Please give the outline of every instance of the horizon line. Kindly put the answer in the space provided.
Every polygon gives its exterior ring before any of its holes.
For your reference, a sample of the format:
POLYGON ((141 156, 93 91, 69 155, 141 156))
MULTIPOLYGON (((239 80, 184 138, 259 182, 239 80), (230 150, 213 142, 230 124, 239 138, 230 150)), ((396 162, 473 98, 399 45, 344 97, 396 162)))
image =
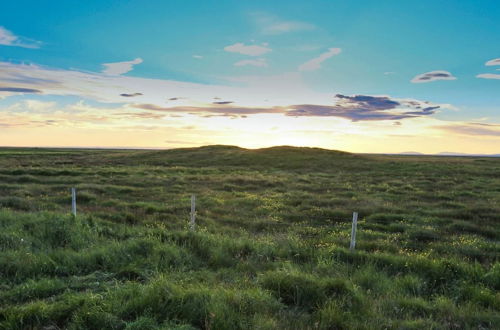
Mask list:
POLYGON ((213 146, 222 146, 235 147, 250 150, 256 150, 277 147, 311 148, 324 150, 346 152, 346 153, 366 155, 386 155, 409 156, 424 156, 455 157, 500 157, 500 153, 484 154, 477 154, 457 152, 453 152, 443 151, 431 154, 432 153, 410 152, 406 151, 393 153, 379 152, 381 153, 371 152, 353 152, 342 150, 316 147, 285 145, 278 145, 269 147, 253 148, 245 148, 234 145, 216 144, 211 144, 209 145, 204 145, 193 147, 173 147, 171 148, 167 147, 163 148, 151 147, 141 147, 119 146, 113 147, 91 146, 8 146, 0 145, 0 149, 61 149, 94 150, 150 150, 155 151, 181 149, 192 149, 213 146))

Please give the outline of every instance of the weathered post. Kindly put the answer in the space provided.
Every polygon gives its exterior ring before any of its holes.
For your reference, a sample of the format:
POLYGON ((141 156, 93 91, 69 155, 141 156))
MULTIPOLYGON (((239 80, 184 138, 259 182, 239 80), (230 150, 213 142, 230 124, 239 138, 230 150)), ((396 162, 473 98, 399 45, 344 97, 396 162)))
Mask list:
POLYGON ((76 216, 76 190, 73 186, 73 188, 71 188, 72 196, 72 212, 73 216, 77 217, 76 216))
POLYGON ((190 222, 190 230, 193 231, 195 230, 195 223, 196 209, 195 205, 196 203, 196 198, 194 194, 191 197, 191 205, 190 222))
POLYGON ((357 212, 353 212, 352 229, 351 234, 350 251, 353 251, 355 248, 356 240, 356 236, 357 224, 358 214, 357 212))

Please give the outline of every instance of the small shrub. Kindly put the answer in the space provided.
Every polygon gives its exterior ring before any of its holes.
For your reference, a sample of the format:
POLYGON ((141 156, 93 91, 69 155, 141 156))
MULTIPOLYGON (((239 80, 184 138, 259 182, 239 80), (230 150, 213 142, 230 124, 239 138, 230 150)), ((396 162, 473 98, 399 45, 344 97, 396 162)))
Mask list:
POLYGON ((32 208, 32 203, 29 202, 25 199, 19 197, 13 196, 9 196, 7 197, 0 197, 0 208, 9 208, 14 210, 27 211, 31 210, 32 208))
POLYGON ((414 229, 408 233, 409 239, 412 241, 420 242, 425 243, 439 240, 440 239, 440 235, 434 231, 427 229, 414 229))
POLYGON ((274 293, 284 304, 306 307, 313 309, 327 297, 320 282, 312 277, 305 274, 281 272, 267 272, 260 280, 262 287, 274 293))
POLYGON ((379 294, 387 293, 391 287, 391 283, 387 276, 383 272, 379 271, 372 267, 364 267, 355 273, 352 278, 353 282, 360 286, 365 290, 379 294))
POLYGON ((483 277, 484 282, 491 287, 496 290, 500 290, 500 262, 495 262, 497 263, 493 264, 491 268, 483 277))
POLYGON ((316 324, 318 329, 323 329, 327 330, 334 329, 350 329, 352 324, 352 318, 351 314, 343 310, 338 301, 334 300, 330 300, 320 309, 315 313, 314 318, 316 324))
POLYGON ((366 222, 368 223, 389 224, 399 222, 403 220, 405 216, 399 214, 381 213, 374 213, 376 214, 372 214, 367 217, 366 218, 366 222))
POLYGON ((419 297, 400 297, 386 303, 386 310, 394 315, 399 318, 406 318, 410 317, 413 318, 415 317, 424 318, 428 317, 431 313, 433 309, 430 303, 419 297))
POLYGON ((317 309, 323 302, 332 297, 338 297, 349 296, 356 299, 348 302, 353 305, 359 302, 355 296, 353 291, 349 285, 342 279, 322 279, 307 274, 295 272, 273 271, 264 274, 259 280, 262 287, 270 291, 286 305, 297 306, 310 310, 317 309))
POLYGON ((420 277, 415 274, 406 274, 408 275, 398 276, 395 280, 395 285, 398 291, 400 291, 408 295, 415 296, 420 296, 424 294, 425 287, 425 283, 420 277))

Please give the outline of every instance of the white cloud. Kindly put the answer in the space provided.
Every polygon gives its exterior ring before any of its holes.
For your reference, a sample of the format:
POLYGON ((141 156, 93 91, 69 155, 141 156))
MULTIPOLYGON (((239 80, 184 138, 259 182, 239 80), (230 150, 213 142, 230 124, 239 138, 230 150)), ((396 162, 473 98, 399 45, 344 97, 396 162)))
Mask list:
POLYGON ((479 74, 476 76, 477 78, 490 79, 500 79, 500 74, 484 73, 486 74, 479 74))
MULTIPOLYGON (((190 83, 172 80, 167 80, 132 77, 121 75, 111 75, 102 73, 86 72, 45 67, 32 64, 17 64, 6 62, 0 62, 0 85, 5 86, 0 91, 0 95, 7 97, 21 93, 25 94, 66 95, 74 95, 95 100, 100 102, 119 103, 136 103, 135 98, 126 98, 120 95, 124 93, 132 94, 138 92, 142 92, 141 102, 164 104, 166 99, 182 97, 181 104, 192 102, 211 103, 214 96, 233 95, 237 94, 246 97, 247 93, 235 87, 190 83), (15 81, 15 87, 9 87, 15 81)), ((248 96, 249 100, 254 96, 248 96)))
POLYGON ((47 101, 31 100, 25 100, 24 103, 26 108, 27 108, 32 111, 43 112, 44 112, 51 109, 55 107, 56 103, 56 102, 51 101, 45 102, 47 101))
POLYGON ((500 65, 500 58, 495 58, 497 59, 493 59, 485 63, 486 66, 493 66, 500 65))
POLYGON ((267 67, 268 65, 265 59, 261 58, 253 60, 243 60, 239 61, 234 64, 236 66, 246 66, 251 65, 249 66, 263 67, 267 67))
POLYGON ((38 48, 41 46, 41 42, 22 37, 17 36, 12 33, 12 32, 0 26, 0 45, 9 46, 13 46, 25 48, 34 48, 32 49, 38 48))
MULTIPOLYGON (((90 99, 103 103, 115 103, 132 107, 139 102, 143 104, 149 104, 165 109, 172 108, 174 112, 180 109, 214 107, 214 98, 225 101, 231 101, 232 106, 240 108, 262 108, 287 107, 291 105, 315 104, 332 105, 332 93, 315 91, 306 84, 300 72, 290 72, 277 75, 261 75, 230 77, 225 78, 231 85, 220 85, 193 83, 169 80, 144 78, 60 69, 31 65, 0 62, 0 84, 7 90, 14 89, 8 86, 15 81, 15 90, 22 90, 24 95, 33 93, 45 95, 75 96, 85 99, 90 99), (123 93, 132 94, 141 92, 140 100, 134 97, 122 97, 123 93), (167 100, 176 98, 177 102, 167 102, 167 100), (29 88, 32 92, 26 92, 29 88)), ((23 105, 24 109, 41 114, 51 108, 51 103, 30 102, 23 105)), ((418 105, 423 109, 436 105, 429 103, 423 103, 416 100, 399 100, 395 101, 413 106, 418 105)), ((5 92, 7 97, 19 94, 14 92, 5 92)))
POLYGON ((453 76, 450 72, 441 70, 437 70, 439 71, 433 71, 417 75, 410 81, 413 83, 424 83, 441 80, 456 80, 457 78, 453 76))
POLYGON ((50 101, 43 101, 31 99, 27 99, 13 104, 7 107, 2 109, 2 111, 10 112, 15 113, 22 113, 26 112, 33 113, 45 113, 51 111, 56 106, 56 102, 50 101))
POLYGON ((332 94, 315 92, 303 82, 301 76, 298 72, 269 77, 261 75, 250 77, 226 77, 227 84, 222 85, 193 83, 173 80, 143 78, 124 75, 112 75, 96 72, 81 72, 73 69, 69 70, 40 66, 33 64, 17 64, 6 62, 0 62, 0 83, 4 91, 0 90, 0 97, 23 94, 60 95, 70 95, 107 103, 125 103, 132 104, 138 102, 136 97, 124 97, 120 94, 130 94, 141 93, 140 102, 169 106, 211 104, 216 96, 233 101, 237 104, 243 106, 260 106, 297 104, 306 103, 312 100, 319 102, 329 102, 332 94), (178 101, 166 103, 171 98, 178 101))
POLYGON ((313 24, 308 23, 299 21, 293 21, 283 20, 275 16, 264 13, 254 13, 252 15, 261 33, 269 35, 275 35, 292 32, 312 30, 316 28, 313 24))
POLYGON ((280 34, 290 32, 307 30, 311 30, 315 28, 314 25, 302 22, 292 21, 283 21, 279 22, 275 22, 263 28, 262 32, 265 34, 269 34, 271 35, 276 34, 280 34))
MULTIPOLYGON (((500 79, 500 74, 486 73, 482 74, 480 74, 476 75, 477 78, 490 79, 500 79)), ((495 66, 500 65, 500 58, 495 58, 497 59, 493 59, 485 63, 486 66, 495 66)), ((500 71, 500 69, 496 69, 496 71, 500 71)))
POLYGON ((13 43, 17 40, 17 36, 13 35, 10 31, 2 27, 0 27, 0 45, 13 45, 13 43))
POLYGON ((298 68, 299 71, 313 71, 318 69, 321 68, 321 64, 326 60, 332 57, 341 53, 341 49, 339 48, 329 48, 328 51, 315 58, 312 59, 300 65, 298 68))
POLYGON ((8 107, 0 109, 0 122, 4 121, 13 127, 44 127, 48 126, 53 127, 59 126, 70 127, 76 127, 101 126, 105 124, 107 129, 113 128, 113 124, 130 123, 130 118, 134 118, 134 122, 147 122, 150 118, 155 119, 154 114, 150 114, 146 112, 137 113, 137 111, 131 112, 130 108, 124 105, 118 107, 94 106, 89 105, 82 101, 71 104, 58 104, 52 101, 48 102, 28 99, 13 104, 8 107))
POLYGON ((243 43, 235 43, 235 44, 224 47, 224 50, 228 52, 240 53, 240 54, 252 56, 259 56, 269 52, 273 50, 269 48, 264 46, 254 45, 246 45, 243 43))
POLYGON ((141 63, 144 61, 140 58, 136 58, 135 60, 122 62, 109 63, 101 64, 105 67, 102 71, 102 72, 109 75, 120 75, 128 72, 132 70, 134 65, 136 65, 141 63))
POLYGON ((193 55, 192 57, 196 59, 201 59, 204 57, 200 55, 193 55))

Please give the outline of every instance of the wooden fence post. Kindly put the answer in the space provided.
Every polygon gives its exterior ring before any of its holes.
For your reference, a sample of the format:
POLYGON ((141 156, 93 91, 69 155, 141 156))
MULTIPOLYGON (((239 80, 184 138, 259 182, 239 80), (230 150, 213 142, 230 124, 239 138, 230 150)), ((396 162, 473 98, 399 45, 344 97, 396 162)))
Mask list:
POLYGON ((351 233, 350 251, 353 251, 355 248, 356 240, 356 236, 357 224, 358 214, 357 212, 353 212, 352 228, 351 233))
POLYGON ((76 190, 73 186, 73 188, 71 188, 72 196, 72 212, 73 216, 77 217, 76 216, 76 190))
POLYGON ((196 205, 196 198, 194 194, 191 197, 191 205, 190 222, 190 230, 193 231, 195 230, 195 224, 196 208, 195 203, 196 205))

